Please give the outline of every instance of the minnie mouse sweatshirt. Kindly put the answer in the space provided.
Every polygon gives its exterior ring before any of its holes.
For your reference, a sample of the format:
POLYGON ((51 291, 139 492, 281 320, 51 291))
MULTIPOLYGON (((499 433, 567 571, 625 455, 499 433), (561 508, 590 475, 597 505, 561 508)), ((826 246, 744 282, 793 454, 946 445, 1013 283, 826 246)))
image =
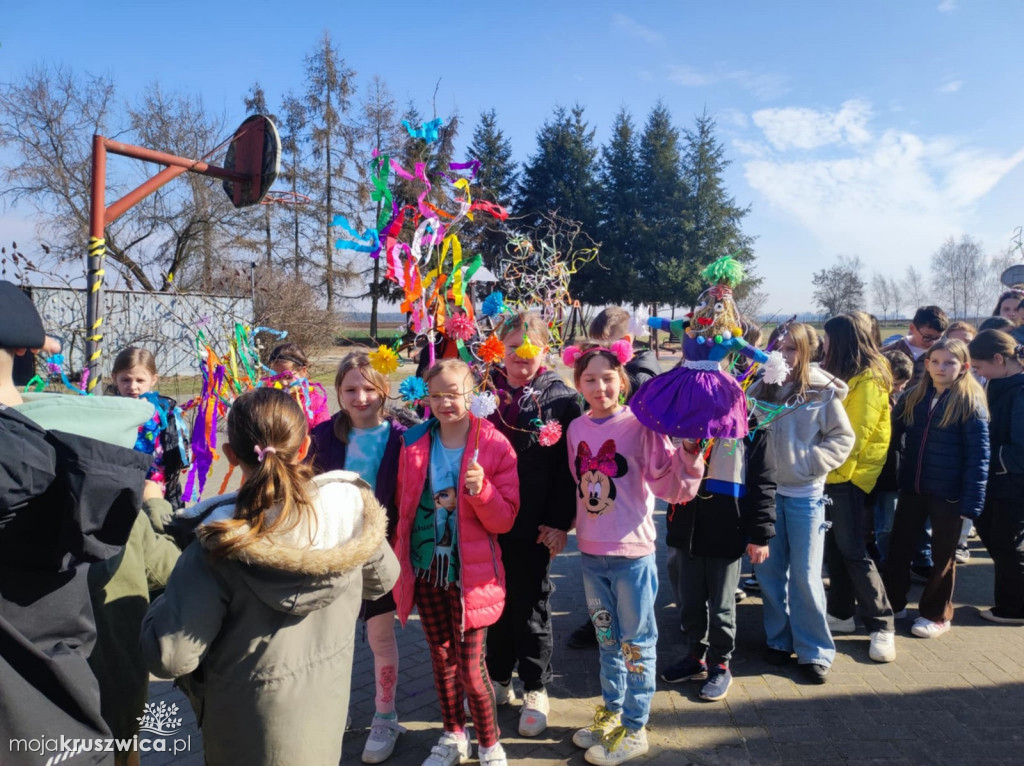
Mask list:
POLYGON ((703 461, 701 457, 673 447, 669 439, 642 426, 628 407, 624 406, 606 420, 596 421, 587 413, 569 425, 567 442, 570 466, 577 486, 577 509, 575 526, 579 551, 593 555, 611 555, 637 558, 654 553, 656 536, 653 514, 656 496, 673 503, 687 502, 695 496, 703 474, 703 461))

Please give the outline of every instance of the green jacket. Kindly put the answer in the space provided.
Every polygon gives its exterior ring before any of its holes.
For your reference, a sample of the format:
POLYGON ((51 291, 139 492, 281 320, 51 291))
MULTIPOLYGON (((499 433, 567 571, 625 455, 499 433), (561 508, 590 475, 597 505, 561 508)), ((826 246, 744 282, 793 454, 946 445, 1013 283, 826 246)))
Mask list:
MULTIPOLYGON (((363 598, 377 599, 392 589, 398 575, 398 562, 386 539, 387 516, 368 485, 351 472, 336 471, 316 476, 310 489, 313 516, 287 531, 273 533, 228 558, 214 558, 202 538, 186 547, 162 596, 153 603, 143 623, 142 648, 148 668, 159 677, 176 678, 192 700, 202 730, 206 765, 236 764, 338 766, 348 705, 356 623, 363 598)), ((202 519, 202 526, 233 517, 235 496, 223 496, 178 512, 202 519)))
POLYGON ((148 697, 149 675, 143 659, 138 637, 150 600, 150 592, 165 586, 181 552, 170 538, 155 533, 147 514, 171 512, 171 505, 164 499, 144 501, 144 511, 138 514, 125 547, 118 556, 89 566, 88 581, 97 627, 97 643, 88 661, 100 685, 101 713, 116 738, 129 738, 139 731, 139 720, 148 697))

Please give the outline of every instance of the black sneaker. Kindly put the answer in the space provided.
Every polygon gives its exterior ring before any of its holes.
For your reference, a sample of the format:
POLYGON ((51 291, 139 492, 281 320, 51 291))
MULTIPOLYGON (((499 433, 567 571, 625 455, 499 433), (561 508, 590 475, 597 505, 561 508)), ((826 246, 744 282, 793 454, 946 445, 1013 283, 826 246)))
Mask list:
POLYGON ((692 656, 687 657, 663 670, 660 674, 662 680, 668 683, 680 683, 691 680, 705 680, 708 676, 708 669, 705 661, 692 656))
POLYGON ((760 586, 756 576, 752 575, 748 578, 747 578, 741 582, 741 587, 746 590, 760 590, 760 586))
POLYGON ((766 647, 763 658, 766 663, 776 667, 780 667, 791 662, 792 658, 792 652, 781 650, 771 647, 766 647))
POLYGON ((830 670, 829 666, 813 663, 807 663, 799 666, 806 679, 816 684, 822 684, 826 683, 826 678, 830 670))
POLYGON ((598 643, 595 629, 591 621, 589 620, 573 631, 567 641, 567 647, 574 649, 580 649, 597 647, 598 643))

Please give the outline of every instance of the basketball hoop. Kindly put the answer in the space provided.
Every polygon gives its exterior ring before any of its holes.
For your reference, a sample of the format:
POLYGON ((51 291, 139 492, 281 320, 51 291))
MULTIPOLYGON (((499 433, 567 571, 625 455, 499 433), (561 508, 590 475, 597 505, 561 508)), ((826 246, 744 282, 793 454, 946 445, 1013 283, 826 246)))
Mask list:
POLYGON ((264 205, 276 204, 289 205, 306 205, 311 203, 311 199, 306 195, 295 192, 287 191, 274 191, 267 193, 260 203, 264 205))
POLYGON ((276 127, 271 119, 263 115, 252 115, 244 120, 234 134, 225 156, 224 167, 227 171, 247 176, 249 180, 241 182, 225 179, 223 183, 224 190, 236 208, 259 204, 266 197, 280 170, 281 141, 276 127))
POLYGON ((1010 287, 1024 282, 1024 264, 1017 264, 1006 269, 1001 276, 1001 281, 1005 286, 1010 287))

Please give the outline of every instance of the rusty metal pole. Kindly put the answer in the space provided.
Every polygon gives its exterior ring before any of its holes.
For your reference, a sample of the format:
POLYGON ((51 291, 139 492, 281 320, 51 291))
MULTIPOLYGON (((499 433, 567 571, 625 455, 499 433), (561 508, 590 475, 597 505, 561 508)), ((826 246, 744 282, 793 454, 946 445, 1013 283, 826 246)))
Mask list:
POLYGON ((93 143, 90 224, 87 266, 87 321, 86 354, 88 376, 87 393, 102 394, 102 386, 96 388, 100 378, 100 363, 102 354, 103 322, 101 303, 105 255, 105 184, 106 150, 103 136, 96 134, 93 138, 93 143))

